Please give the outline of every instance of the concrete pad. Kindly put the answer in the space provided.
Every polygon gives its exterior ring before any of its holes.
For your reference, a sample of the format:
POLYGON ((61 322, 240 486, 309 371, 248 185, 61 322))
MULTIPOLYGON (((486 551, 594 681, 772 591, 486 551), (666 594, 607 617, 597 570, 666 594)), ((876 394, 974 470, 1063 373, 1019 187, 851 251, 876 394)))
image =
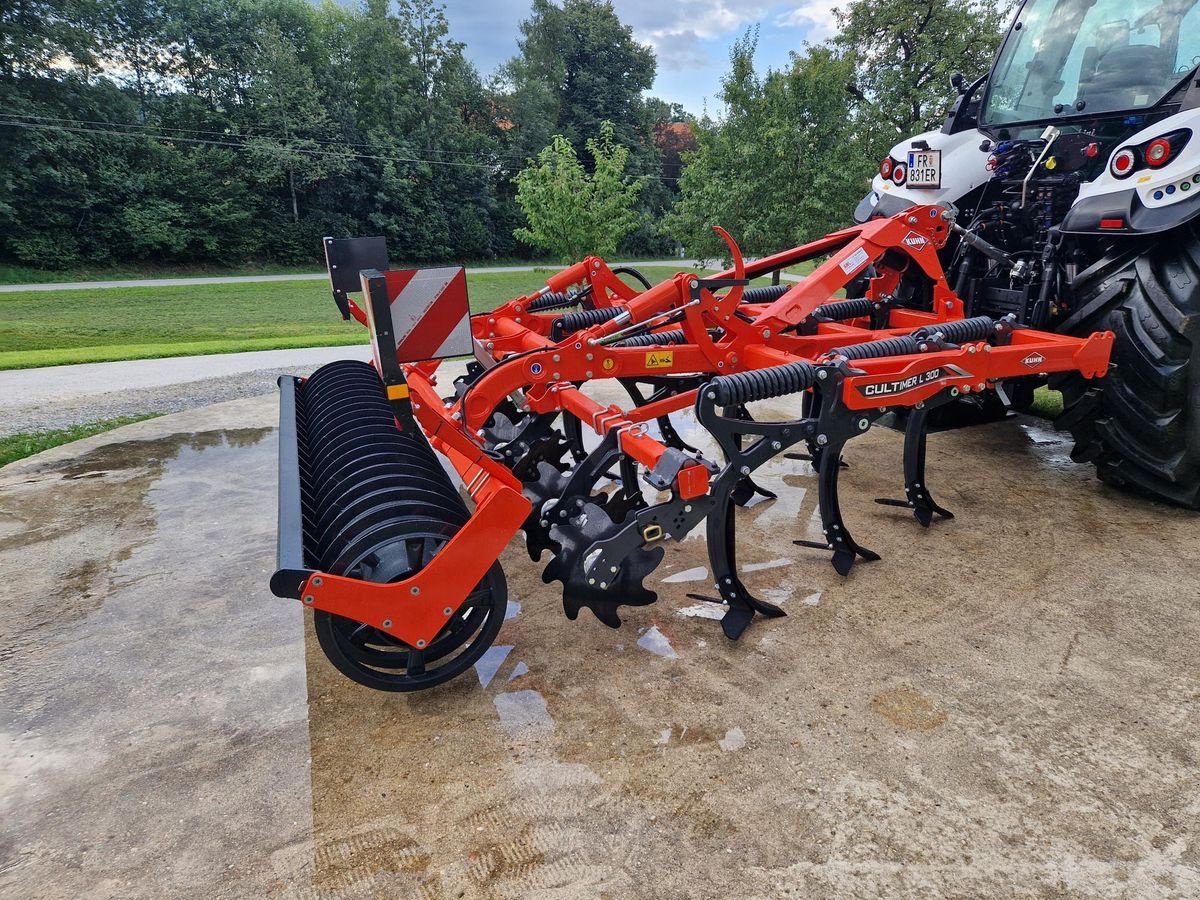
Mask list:
POLYGON ((685 593, 707 588, 702 538, 672 545, 652 581, 659 603, 624 612, 625 627, 611 631, 586 613, 571 623, 516 539, 502 557, 514 602, 486 670, 417 696, 378 694, 345 680, 323 658, 298 603, 271 598, 266 586, 274 558, 275 402, 266 396, 160 418, 0 469, 0 678, 0 895, 7 897, 354 897, 577 898, 818 897, 1190 897, 1200 895, 1197 645, 1200 637, 1196 516, 1112 492, 1067 459, 1067 445, 1039 424, 1008 422, 930 438, 930 478, 938 498, 959 517, 923 530, 906 513, 870 502, 900 491, 900 435, 877 428, 850 446, 842 493, 848 524, 885 558, 839 579, 822 555, 790 544, 814 533, 815 484, 807 463, 777 459, 761 478, 782 497, 739 514, 747 583, 788 611, 731 644, 685 593))

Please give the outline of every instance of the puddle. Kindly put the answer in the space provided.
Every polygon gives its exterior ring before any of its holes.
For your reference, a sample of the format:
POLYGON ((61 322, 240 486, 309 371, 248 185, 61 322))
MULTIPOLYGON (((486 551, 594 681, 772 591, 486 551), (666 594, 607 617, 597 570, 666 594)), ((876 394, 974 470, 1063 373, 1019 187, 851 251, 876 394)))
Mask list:
POLYGON ((672 659, 677 659, 678 655, 665 635, 661 632, 657 626, 651 626, 637 641, 638 646, 656 655, 672 659))
POLYGON ((784 567, 791 565, 796 561, 792 559, 781 558, 769 561, 744 565, 739 567, 742 572, 748 573, 767 570, 784 567))
POLYGON ((501 729, 511 736, 548 733, 554 730, 554 723, 542 694, 535 690, 524 690, 498 694, 492 699, 499 716, 501 729))
POLYGON ((708 577, 708 571, 706 567, 701 566, 687 569, 663 578, 661 583, 668 584, 685 583, 690 582, 705 581, 708 577))
POLYGON ((745 747, 746 743, 746 739, 744 734, 740 728, 732 728, 727 731, 725 737, 717 742, 722 751, 727 752, 734 752, 745 747))
POLYGON ((480 685, 486 688, 492 681, 514 647, 510 645, 493 645, 486 650, 474 666, 480 685))
POLYGON ((726 607, 720 604, 703 603, 692 606, 683 608, 676 610, 677 614, 685 617, 694 618, 701 618, 719 620, 723 618, 726 611, 726 607))

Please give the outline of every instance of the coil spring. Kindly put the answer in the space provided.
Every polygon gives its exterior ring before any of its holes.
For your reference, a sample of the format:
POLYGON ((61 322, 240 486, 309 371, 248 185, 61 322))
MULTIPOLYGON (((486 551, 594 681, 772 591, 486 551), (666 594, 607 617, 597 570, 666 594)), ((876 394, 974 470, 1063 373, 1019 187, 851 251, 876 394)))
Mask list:
POLYGON ((871 358, 906 355, 920 353, 920 340, 910 335, 906 335, 871 341, 830 350, 826 356, 840 356, 850 360, 859 360, 871 358))
POLYGON ((559 341, 567 334, 608 321, 620 315, 625 310, 615 307, 608 307, 583 310, 565 314, 556 318, 552 324, 551 336, 552 340, 559 341))
POLYGON ((682 344, 686 342, 686 336, 682 328, 668 331, 634 336, 618 342, 612 346, 619 347, 643 347, 659 345, 665 346, 682 344))
POLYGON ((853 299, 824 304, 813 311, 813 315, 817 318, 838 321, 869 316, 872 312, 872 306, 871 301, 865 298, 853 299))
POLYGON ((550 292, 534 299, 528 306, 528 311, 547 311, 575 306, 578 302, 575 295, 564 292, 550 292))
POLYGON ((996 320, 986 315, 962 320, 939 323, 922 327, 913 332, 912 336, 919 339, 928 339, 940 333, 945 341, 958 344, 986 340, 995 337, 996 320))
POLYGON ((740 303, 761 303, 774 301, 785 294, 793 286, 781 284, 748 288, 743 293, 740 303))
POLYGON ((811 388, 817 382, 817 367, 805 362, 796 362, 730 375, 718 376, 710 381, 702 390, 707 394, 715 394, 715 402, 721 406, 735 406, 743 403, 791 394, 811 388))

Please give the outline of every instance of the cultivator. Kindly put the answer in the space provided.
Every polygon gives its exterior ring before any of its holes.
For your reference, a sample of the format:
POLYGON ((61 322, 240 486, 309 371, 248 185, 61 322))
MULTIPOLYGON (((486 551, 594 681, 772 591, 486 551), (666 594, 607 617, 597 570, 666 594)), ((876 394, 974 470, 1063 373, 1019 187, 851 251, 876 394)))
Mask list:
POLYGON ((376 364, 339 361, 304 379, 281 381, 280 544, 273 591, 313 607, 320 646, 342 673, 373 688, 408 691, 441 683, 471 666, 495 639, 508 602, 498 556, 519 529, 533 561, 552 554, 542 580, 560 583, 567 617, 587 607, 605 625, 620 626, 619 607, 648 605, 657 598, 644 581, 662 559, 666 540, 680 541, 704 520, 715 595, 701 598, 724 606, 723 633, 736 640, 756 615, 782 616, 782 609, 755 596, 737 574, 735 509, 768 492, 753 481, 754 472, 778 454, 802 456, 814 465, 824 542, 795 541, 830 553, 835 570, 845 576, 857 559, 879 559, 852 536, 837 502, 843 448, 888 412, 904 411, 904 499, 880 501, 909 508, 921 525, 951 514, 934 500, 925 477, 926 427, 930 411, 965 394, 1000 389, 1005 381, 1034 374, 1075 370, 1090 378, 1105 374, 1113 338, 1108 332, 1077 339, 1016 326, 1011 319, 966 318, 937 261, 953 218, 936 205, 873 221, 748 264, 726 234, 734 268, 710 278, 685 273, 637 291, 594 256, 550 277, 544 289, 468 319, 462 270, 387 271, 379 245, 329 241, 330 268, 339 309, 370 327, 376 364), (712 460, 684 441, 669 417, 691 409, 723 457, 712 460), (895 298, 905 269, 919 270, 932 286, 930 308, 906 308, 895 298), (437 389, 438 358, 470 351, 475 358, 444 398, 437 389), (751 281, 820 256, 827 258, 800 283, 753 287, 751 281), (631 396, 627 407, 601 404, 586 389, 600 379, 616 380, 631 396), (773 397, 794 403, 794 414, 781 421, 756 421, 750 405, 773 397), (866 297, 838 300, 834 295, 853 280, 866 278, 866 297), (362 306, 349 299, 349 279, 360 281, 362 306))

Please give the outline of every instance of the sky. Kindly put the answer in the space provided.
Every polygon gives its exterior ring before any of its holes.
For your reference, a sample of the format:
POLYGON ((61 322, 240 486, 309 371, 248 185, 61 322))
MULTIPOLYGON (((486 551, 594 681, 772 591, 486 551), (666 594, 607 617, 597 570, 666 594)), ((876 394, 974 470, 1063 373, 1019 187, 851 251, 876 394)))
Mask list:
MULTIPOLYGON (((760 25, 756 66, 760 71, 787 66, 790 51, 801 51, 805 42, 818 43, 834 32, 833 3, 805 0, 780 3, 758 3, 750 0, 612 0, 620 20, 633 29, 635 40, 653 47, 659 64, 651 94, 667 101, 681 103, 687 111, 699 115, 707 109, 710 115, 720 114, 719 81, 728 68, 728 48, 749 26, 760 25)), ((529 15, 530 0, 444 0, 452 38, 466 43, 466 54, 485 78, 517 51, 518 24, 529 15)))

